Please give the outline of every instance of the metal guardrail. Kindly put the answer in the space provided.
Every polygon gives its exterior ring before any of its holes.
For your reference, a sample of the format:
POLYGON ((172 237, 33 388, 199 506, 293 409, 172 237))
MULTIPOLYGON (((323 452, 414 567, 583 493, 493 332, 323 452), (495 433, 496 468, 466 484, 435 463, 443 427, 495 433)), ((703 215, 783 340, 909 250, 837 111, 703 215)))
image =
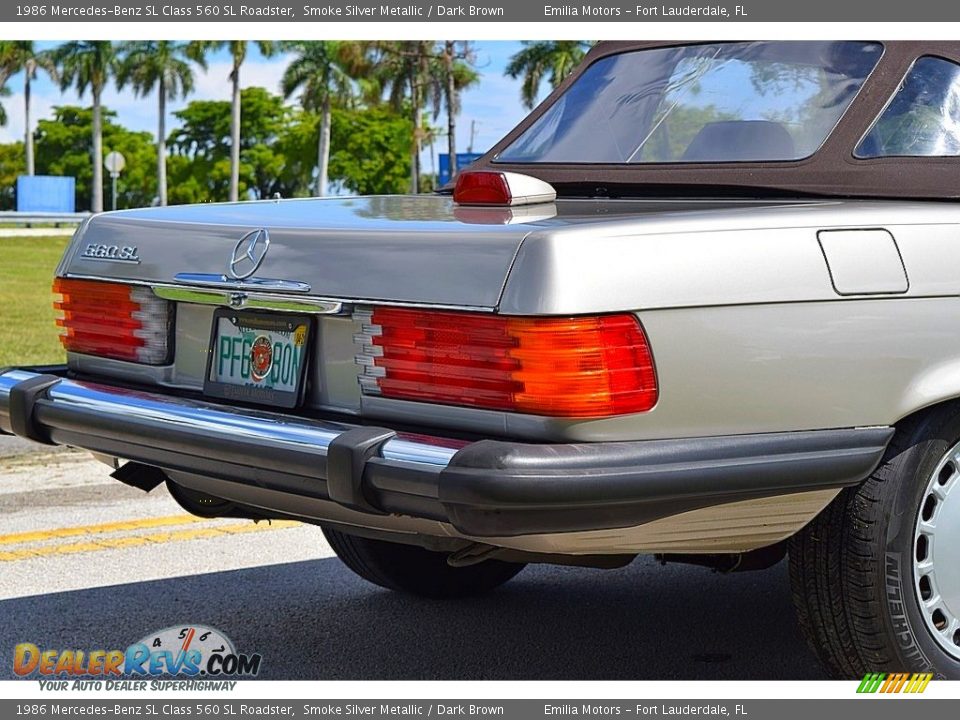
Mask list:
POLYGON ((0 225, 9 224, 23 225, 34 224, 47 224, 64 225, 71 224, 75 225, 80 223, 92 213, 87 212, 65 213, 26 212, 7 211, 0 211, 0 225))

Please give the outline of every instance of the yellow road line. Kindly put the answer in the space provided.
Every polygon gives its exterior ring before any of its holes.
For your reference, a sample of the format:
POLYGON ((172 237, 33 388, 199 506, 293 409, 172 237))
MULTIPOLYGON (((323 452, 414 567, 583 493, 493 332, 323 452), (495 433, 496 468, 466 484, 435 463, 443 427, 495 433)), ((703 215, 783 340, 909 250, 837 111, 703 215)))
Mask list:
MULTIPOLYGON (((0 562, 10 562, 34 558, 83 553, 184 541, 297 527, 301 524, 294 521, 276 520, 269 523, 265 522, 255 523, 251 521, 246 522, 212 527, 194 528, 143 535, 137 535, 114 538, 101 538, 75 543, 43 546, 35 548, 0 551, 0 562)), ((124 523, 116 523, 113 525, 124 525, 124 523)))
POLYGON ((41 541, 52 539, 104 534, 116 532, 147 529, 203 522, 207 519, 187 514, 180 515, 122 521, 93 525, 82 526, 0 535, 0 545, 7 545, 41 541))

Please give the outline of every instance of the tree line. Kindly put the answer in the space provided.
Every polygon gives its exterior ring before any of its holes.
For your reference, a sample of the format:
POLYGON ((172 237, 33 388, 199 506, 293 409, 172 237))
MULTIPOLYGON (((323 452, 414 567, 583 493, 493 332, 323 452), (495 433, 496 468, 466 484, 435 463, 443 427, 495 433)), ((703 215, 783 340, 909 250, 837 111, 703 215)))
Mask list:
MULTIPOLYGON (((9 95, 8 80, 22 72, 24 128, 22 165, 14 160, 21 143, 0 147, 0 208, 11 191, 4 184, 15 171, 74 175, 89 198, 89 208, 96 213, 103 209, 103 161, 105 137, 111 149, 129 153, 125 205, 236 200, 245 197, 324 195, 331 179, 351 192, 420 192, 434 188, 420 166, 421 149, 437 140, 438 130, 429 126, 429 117, 447 114, 446 136, 452 175, 456 172, 456 125, 462 92, 479 84, 475 52, 469 41, 295 41, 285 42, 257 41, 73 41, 42 51, 31 41, 0 41, 0 100, 9 95), (210 54, 224 50, 231 60, 229 101, 193 101, 175 115, 182 125, 169 133, 166 127, 167 103, 193 93, 197 68, 206 70, 210 54), (157 107, 157 134, 133 133, 116 123, 116 115, 103 106, 103 92, 112 84, 139 97, 155 96, 157 107), (40 72, 48 75, 63 91, 73 87, 81 97, 90 94, 90 109, 62 105, 33 129, 30 117, 31 87, 40 72), (290 59, 281 79, 282 97, 260 88, 241 89, 241 74, 251 43, 266 57, 282 54, 290 59), (153 145, 155 172, 144 172, 144 149, 153 145)), ((556 88, 581 60, 589 44, 575 41, 543 42, 527 42, 510 60, 505 74, 522 79, 521 102, 532 108, 544 81, 556 88)), ((0 126, 8 115, 0 103, 0 126)))

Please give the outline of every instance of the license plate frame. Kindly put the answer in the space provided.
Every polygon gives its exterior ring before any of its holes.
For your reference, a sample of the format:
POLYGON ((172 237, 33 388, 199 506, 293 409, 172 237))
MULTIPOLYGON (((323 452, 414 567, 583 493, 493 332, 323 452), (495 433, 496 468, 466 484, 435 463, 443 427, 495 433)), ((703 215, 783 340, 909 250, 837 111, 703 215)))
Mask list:
MULTIPOLYGON (((298 407, 302 403, 305 394, 311 353, 313 333, 313 318, 308 315, 217 308, 214 312, 211 328, 203 391, 207 396, 240 402, 286 409, 298 407), (300 359, 298 367, 289 371, 296 373, 292 389, 277 389, 256 379, 254 384, 224 382, 215 365, 220 359, 221 320, 225 319, 236 328, 245 328, 254 333, 261 333, 249 345, 252 353, 254 342, 266 336, 270 349, 271 366, 261 380, 268 379, 274 366, 273 357, 275 346, 272 334, 288 332, 294 335, 303 327, 303 337, 300 343, 300 359)), ((250 376, 254 378, 253 357, 240 357, 241 366, 245 359, 249 365, 250 376)), ((241 353, 244 344, 241 340, 241 353)), ((280 367, 282 372, 282 358, 280 367)))

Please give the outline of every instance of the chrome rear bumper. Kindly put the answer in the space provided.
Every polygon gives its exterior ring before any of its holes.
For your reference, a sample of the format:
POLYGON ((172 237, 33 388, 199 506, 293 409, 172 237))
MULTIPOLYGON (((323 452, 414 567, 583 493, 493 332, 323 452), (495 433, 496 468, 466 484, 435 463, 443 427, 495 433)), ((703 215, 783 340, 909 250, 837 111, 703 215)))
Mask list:
POLYGON ((451 523, 463 535, 490 537, 630 527, 694 509, 751 499, 848 486, 858 483, 877 466, 894 431, 881 427, 651 441, 572 444, 534 444, 487 440, 468 442, 433 436, 404 434, 389 429, 262 411, 68 378, 65 368, 0 371, 0 429, 42 442, 79 447, 165 470, 277 491, 288 495, 327 500, 369 514, 396 514, 451 523))
MULTIPOLYGON (((95 414, 100 425, 107 426, 113 423, 147 422, 159 436, 167 429, 200 433, 212 438, 247 438, 269 447, 296 449, 312 455, 325 456, 330 445, 339 435, 356 426, 326 421, 306 420, 295 417, 213 404, 63 378, 49 388, 40 407, 40 423, 47 410, 53 410, 56 418, 64 410, 65 416, 95 414)), ((427 439, 411 440, 398 436, 386 441, 380 448, 383 459, 445 467, 456 451, 466 443, 436 440, 447 445, 433 444, 427 439)), ((20 383, 36 378, 40 373, 24 370, 12 369, 0 375, 0 429, 11 432, 9 412, 11 390, 20 383)))

